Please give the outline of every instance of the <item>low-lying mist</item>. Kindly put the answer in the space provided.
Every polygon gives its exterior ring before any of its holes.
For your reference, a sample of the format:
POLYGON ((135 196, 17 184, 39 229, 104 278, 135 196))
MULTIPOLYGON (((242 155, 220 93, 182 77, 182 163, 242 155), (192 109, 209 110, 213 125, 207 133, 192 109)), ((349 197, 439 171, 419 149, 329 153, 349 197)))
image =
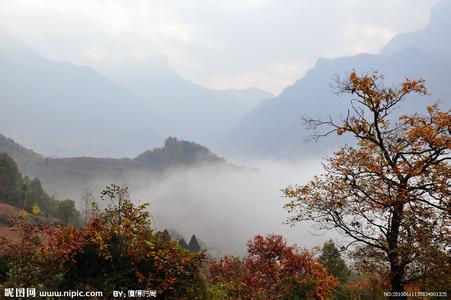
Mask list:
POLYGON ((314 236, 309 223, 303 223, 293 227, 283 224, 288 216, 282 205, 287 201, 282 196, 281 189, 290 184, 301 184, 306 182, 321 171, 321 165, 319 160, 308 160, 295 162, 265 161, 245 162, 246 169, 225 169, 206 165, 199 167, 170 170, 158 177, 148 178, 135 175, 134 179, 127 179, 129 183, 133 182, 131 192, 132 199, 149 202, 155 228, 159 230, 166 229, 172 229, 178 232, 188 239, 193 233, 206 244, 210 254, 216 256, 227 254, 242 255, 245 251, 245 242, 257 234, 279 233, 284 235, 290 243, 295 243, 302 247, 309 248, 320 245, 332 235, 314 236))

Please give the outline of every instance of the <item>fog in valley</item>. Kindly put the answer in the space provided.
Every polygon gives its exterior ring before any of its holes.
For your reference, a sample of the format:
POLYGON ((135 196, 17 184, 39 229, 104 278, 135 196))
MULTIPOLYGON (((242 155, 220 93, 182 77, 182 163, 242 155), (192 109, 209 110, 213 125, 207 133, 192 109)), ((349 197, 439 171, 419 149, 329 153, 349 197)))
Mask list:
MULTIPOLYGON (((287 213, 282 206, 286 201, 282 196, 281 189, 289 185, 306 183, 313 174, 317 174, 322 169, 318 160, 293 162, 271 161, 248 162, 245 167, 253 169, 239 170, 219 170, 207 166, 189 169, 168 171, 160 178, 149 184, 142 182, 142 188, 136 188, 130 192, 133 198, 149 201, 156 229, 172 228, 188 239, 193 233, 205 242, 212 255, 225 254, 242 254, 245 249, 245 242, 257 234, 281 233, 291 242, 297 243, 301 247, 310 248, 321 245, 324 240, 332 235, 315 237, 311 235, 312 230, 307 223, 299 224, 295 228, 283 224, 287 217, 287 213)), ((141 178, 135 178, 139 182, 141 178)))
POLYGON ((281 190, 289 185, 303 184, 322 171, 321 158, 315 159, 292 161, 284 160, 234 160, 232 165, 225 166, 218 163, 207 164, 203 163, 195 166, 172 167, 160 172, 154 172, 135 170, 123 173, 120 177, 115 176, 107 177, 101 176, 87 180, 81 180, 77 178, 60 176, 55 179, 43 180, 44 188, 59 198, 68 198, 75 199, 77 208, 82 212, 86 209, 82 197, 83 191, 88 188, 101 208, 111 203, 100 199, 100 193, 105 186, 113 183, 122 186, 128 186, 131 199, 136 203, 149 203, 149 210, 152 216, 154 230, 172 230, 182 235, 187 240, 194 234, 204 243, 210 255, 217 257, 228 254, 241 255, 245 252, 245 243, 258 234, 264 235, 272 233, 282 234, 291 242, 309 249, 320 245, 328 238, 339 239, 338 235, 331 232, 316 236, 309 223, 298 224, 294 227, 284 224, 288 216, 282 205, 288 201, 282 195, 281 190))

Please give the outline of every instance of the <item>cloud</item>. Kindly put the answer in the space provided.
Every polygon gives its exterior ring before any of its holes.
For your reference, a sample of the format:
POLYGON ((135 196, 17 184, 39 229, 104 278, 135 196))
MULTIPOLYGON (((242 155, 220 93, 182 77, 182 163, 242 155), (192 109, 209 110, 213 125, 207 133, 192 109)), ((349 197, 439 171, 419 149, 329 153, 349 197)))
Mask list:
POLYGON ((164 0, 155 1, 135 0, 122 1, 116 0, 0 0, 0 25, 38 50, 47 57, 90 65, 107 73, 114 62, 142 63, 165 56, 173 68, 186 78, 205 86, 222 88, 256 86, 277 92, 300 77, 312 66, 318 57, 334 57, 365 52, 377 52, 391 37, 400 32, 417 30, 427 22, 430 8, 439 0, 348 0, 342 1, 330 0, 308 1, 286 0, 186 1, 164 0))

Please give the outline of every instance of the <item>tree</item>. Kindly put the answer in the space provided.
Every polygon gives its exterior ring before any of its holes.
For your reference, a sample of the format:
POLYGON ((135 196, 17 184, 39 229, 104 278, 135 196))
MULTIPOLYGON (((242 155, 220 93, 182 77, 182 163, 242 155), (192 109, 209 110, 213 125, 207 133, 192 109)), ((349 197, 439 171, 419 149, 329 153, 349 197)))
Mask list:
POLYGON ((34 204, 32 208, 32 214, 36 216, 39 216, 41 214, 41 210, 38 205, 34 204))
POLYGON ((42 185, 38 178, 34 178, 29 184, 30 185, 30 189, 31 195, 30 193, 29 199, 26 199, 26 209, 32 208, 33 204, 37 204, 43 207, 48 203, 46 203, 48 200, 48 196, 44 191, 42 187, 42 185))
POLYGON ((193 234, 188 244, 188 248, 192 251, 200 251, 201 249, 201 248, 195 235, 193 234))
POLYGON ((53 217, 59 217, 66 223, 70 223, 74 225, 79 225, 79 213, 75 208, 73 200, 60 201, 48 195, 44 190, 41 183, 38 178, 31 178, 24 176, 20 173, 14 160, 6 154, 0 154, 0 202, 4 202, 20 208, 37 216, 38 215, 42 218, 48 218, 48 222, 53 217))
POLYGON ((102 290, 107 293, 116 290, 128 290, 149 289, 156 290, 161 299, 170 299, 184 297, 196 299, 200 298, 204 290, 201 269, 204 257, 204 252, 192 252, 180 248, 178 242, 170 238, 168 231, 159 234, 152 231, 150 219, 150 214, 147 208, 148 204, 135 205, 130 199, 127 188, 110 185, 101 194, 110 201, 110 205, 103 211, 95 210, 83 232, 85 243, 84 248, 76 253, 73 260, 68 262, 69 271, 66 275, 62 287, 66 289, 89 288, 102 290))
POLYGON ((247 243, 248 254, 241 262, 238 258, 226 257, 217 262, 213 262, 210 266, 210 281, 215 289, 221 286, 228 297, 236 297, 266 299, 280 298, 285 299, 297 299, 316 298, 321 299, 329 297, 337 284, 336 279, 327 272, 323 266, 314 260, 309 252, 301 250, 297 247, 288 245, 281 235, 270 235, 265 237, 258 235, 247 243))
POLYGON ((178 240, 180 247, 183 249, 189 250, 189 247, 185 240, 182 238, 178 240))
POLYGON ((212 299, 246 299, 251 298, 248 286, 245 282, 245 270, 241 259, 233 256, 226 256, 218 260, 211 262, 209 268, 209 283, 210 281, 209 293, 212 299))
POLYGON ((93 201, 94 203, 94 198, 92 193, 90 189, 88 188, 87 188, 83 190, 81 197, 82 202, 83 206, 83 213, 84 225, 86 226, 90 217, 90 212, 93 201))
POLYGON ((325 242, 322 249, 318 260, 322 265, 326 267, 330 274, 334 276, 338 280, 342 283, 346 283, 350 275, 350 271, 346 264, 342 258, 340 253, 332 240, 328 240, 330 241, 325 242))
POLYGON ((325 242, 321 250, 321 253, 318 260, 328 271, 332 275, 339 281, 340 285, 335 289, 334 294, 334 299, 349 299, 349 293, 346 285, 348 282, 351 272, 344 260, 343 260, 339 251, 332 240, 330 240, 325 242))
POLYGON ((60 218, 62 222, 66 224, 70 223, 74 225, 79 225, 79 217, 80 213, 76 210, 74 201, 69 199, 59 201, 56 210, 57 217, 60 218))
POLYGON ((33 287, 55 289, 59 286, 65 274, 68 270, 65 267, 65 262, 73 259, 74 252, 81 251, 83 245, 83 241, 81 232, 73 227, 60 226, 58 227, 52 227, 45 223, 38 223, 29 219, 26 216, 20 215, 12 219, 12 225, 15 229, 17 233, 17 238, 12 240, 6 240, 0 236, 0 260, 7 261, 7 273, 5 277, 5 286, 18 287, 33 287))
POLYGON ((307 119, 307 124, 315 129, 327 125, 329 131, 315 134, 314 139, 334 133, 339 135, 350 134, 356 141, 355 146, 345 146, 328 158, 324 165, 325 173, 303 186, 288 187, 282 192, 291 200, 284 205, 291 215, 288 222, 292 224, 305 220, 315 221, 320 229, 337 229, 351 240, 348 246, 359 259, 362 267, 387 275, 392 292, 404 292, 404 285, 431 276, 436 265, 433 258, 443 253, 449 236, 448 232, 450 191, 449 177, 451 169, 449 165, 451 141, 450 133, 451 119, 449 112, 441 111, 437 104, 428 107, 426 114, 403 115, 394 122, 392 116, 394 111, 407 95, 414 93, 425 95, 427 91, 423 80, 406 80, 396 87, 385 88, 381 74, 360 75, 352 71, 347 80, 337 79, 336 91, 340 94, 351 94, 354 98, 347 116, 340 122, 307 119))
POLYGON ((4 202, 18 206, 17 204, 18 196, 18 186, 21 179, 21 176, 17 167, 16 163, 8 155, 4 153, 0 153, 0 201, 4 202))

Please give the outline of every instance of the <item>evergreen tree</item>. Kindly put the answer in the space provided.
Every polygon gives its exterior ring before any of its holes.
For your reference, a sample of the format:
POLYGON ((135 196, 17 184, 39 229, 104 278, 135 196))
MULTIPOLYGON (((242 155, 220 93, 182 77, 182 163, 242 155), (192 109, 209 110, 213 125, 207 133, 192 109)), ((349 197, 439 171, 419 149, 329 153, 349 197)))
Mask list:
POLYGON ((330 274, 334 276, 338 280, 342 283, 346 283, 350 275, 350 271, 342 258, 340 253, 332 240, 328 240, 323 246, 321 254, 319 258, 319 262, 326 267, 330 274))
POLYGON ((17 205, 18 195, 18 187, 21 177, 16 164, 9 155, 1 153, 0 156, 0 201, 15 205, 17 205))
POLYGON ((346 286, 350 277, 351 273, 349 269, 342 258, 340 253, 332 240, 328 240, 323 246, 319 261, 328 271, 332 275, 338 280, 340 284, 335 288, 333 295, 333 299, 339 300, 343 299, 349 299, 351 295, 350 294, 346 286))
POLYGON ((188 250, 190 249, 188 245, 184 239, 182 238, 180 239, 179 240, 179 244, 181 248, 188 250))
POLYGON ((171 236, 168 230, 166 229, 165 229, 162 234, 166 239, 170 240, 171 238, 171 236))
POLYGON ((188 246, 189 250, 193 251, 194 252, 202 250, 195 235, 193 234, 189 242, 188 246))

